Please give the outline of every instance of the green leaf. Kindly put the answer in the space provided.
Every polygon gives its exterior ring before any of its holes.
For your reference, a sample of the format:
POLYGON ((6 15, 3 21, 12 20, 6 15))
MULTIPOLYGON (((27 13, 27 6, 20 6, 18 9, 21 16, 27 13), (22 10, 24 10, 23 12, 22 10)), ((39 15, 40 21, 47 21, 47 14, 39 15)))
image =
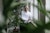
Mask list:
POLYGON ((48 22, 45 26, 46 29, 50 30, 50 21, 48 21, 48 22))
POLYGON ((3 0, 3 8, 4 6, 3 10, 3 14, 5 17, 6 18, 7 18, 7 14, 10 9, 10 4, 14 1, 12 0, 3 0))

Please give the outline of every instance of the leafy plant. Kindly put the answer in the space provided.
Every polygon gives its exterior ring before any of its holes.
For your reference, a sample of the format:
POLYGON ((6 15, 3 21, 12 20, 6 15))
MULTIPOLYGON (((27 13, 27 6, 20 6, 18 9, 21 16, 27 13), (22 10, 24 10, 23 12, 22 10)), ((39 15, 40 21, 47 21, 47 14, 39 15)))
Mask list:
MULTIPOLYGON (((3 14, 5 16, 5 24, 7 19, 9 19, 10 16, 10 20, 12 18, 12 16, 14 16, 15 15, 13 22, 15 21, 16 23, 15 25, 17 25, 18 21, 20 20, 18 19, 18 14, 19 14, 19 12, 21 12, 21 9, 20 9, 22 6, 25 5, 26 3, 14 2, 14 0, 3 0, 3 6, 4 8, 3 8, 3 14), (15 12, 14 12, 15 9, 15 12), (20 10, 20 11, 19 11, 20 10)), ((21 25, 21 28, 23 28, 21 29, 21 33, 24 33, 25 32, 25 33, 41 33, 44 29, 50 29, 49 25, 50 26, 50 20, 49 23, 46 24, 46 23, 45 24, 41 24, 41 23, 44 23, 43 22, 35 19, 33 19, 33 22, 37 22, 37 23, 35 23, 37 26, 36 28, 34 25, 32 25, 32 23, 26 24, 23 23, 23 24, 20 24, 21 25), (23 30, 22 29, 23 29, 23 30)), ((50 13, 50 12, 47 11, 44 6, 42 0, 37 0, 39 5, 35 5, 35 4, 33 4, 34 7, 37 7, 38 10, 50 19, 50 16, 47 14, 50 13)), ((2 27, 1 30, 2 30, 2 27)), ((11 21, 10 21, 11 22, 11 21)), ((4 26, 5 27, 5 26, 4 26)))

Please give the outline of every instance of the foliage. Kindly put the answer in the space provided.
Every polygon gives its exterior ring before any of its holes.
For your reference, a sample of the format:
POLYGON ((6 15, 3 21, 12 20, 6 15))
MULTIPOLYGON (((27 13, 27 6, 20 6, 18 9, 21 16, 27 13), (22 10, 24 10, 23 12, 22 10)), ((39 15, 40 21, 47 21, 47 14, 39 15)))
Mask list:
MULTIPOLYGON (((21 7, 22 7, 22 5, 25 5, 26 3, 14 2, 13 0, 3 0, 3 6, 4 8, 3 8, 3 14, 5 16, 5 22, 7 19, 9 19, 9 16, 12 21, 12 16, 14 16, 15 15, 15 17, 14 17, 13 22, 15 21, 16 23, 15 25, 17 25, 17 22, 20 20, 18 19, 19 12, 21 12, 21 7), (17 10, 14 12, 14 10, 17 10), (19 11, 20 10, 20 11, 19 11)), ((42 23, 42 21, 37 20, 33 19, 34 22, 38 22, 36 24, 38 27, 35 27, 34 25, 31 24, 25 24, 23 23, 23 24, 20 24, 22 28, 21 28, 21 31, 23 33, 25 32, 25 33, 41 33, 44 29, 50 29, 49 25, 50 26, 50 20, 49 23, 46 24, 46 23, 44 25, 43 24, 42 25, 40 23, 42 23), (41 22, 39 23, 39 22, 41 22), (22 30, 22 29, 24 29, 22 30)), ((49 19, 50 19, 50 16, 48 16, 48 13, 50 13, 50 12, 48 12, 48 10, 46 10, 41 0, 37 0, 39 5, 38 6, 37 5, 33 4, 34 7, 37 7, 40 12, 43 13, 45 16, 49 17, 49 19)), ((2 30, 2 28, 1 29, 2 30)), ((11 21, 10 21, 11 22, 11 21)))

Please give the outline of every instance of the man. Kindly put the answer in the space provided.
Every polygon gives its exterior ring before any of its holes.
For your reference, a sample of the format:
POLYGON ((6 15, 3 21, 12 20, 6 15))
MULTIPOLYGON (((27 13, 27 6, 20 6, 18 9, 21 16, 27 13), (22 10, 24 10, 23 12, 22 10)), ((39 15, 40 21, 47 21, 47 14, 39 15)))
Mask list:
POLYGON ((27 7, 25 6, 23 11, 21 13, 21 19, 25 22, 23 23, 27 23, 30 22, 31 18, 31 14, 27 7))
POLYGON ((30 11, 28 10, 27 6, 25 6, 23 11, 21 13, 21 20, 25 23, 30 23, 34 25, 36 27, 37 27, 35 23, 34 23, 32 19, 32 15, 30 11))

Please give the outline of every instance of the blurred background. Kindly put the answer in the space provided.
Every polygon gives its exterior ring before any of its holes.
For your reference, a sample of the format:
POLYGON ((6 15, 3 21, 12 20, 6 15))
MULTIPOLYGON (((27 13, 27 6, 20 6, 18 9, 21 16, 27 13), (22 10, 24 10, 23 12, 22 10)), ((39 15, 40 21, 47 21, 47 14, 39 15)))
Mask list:
MULTIPOLYGON (((13 32, 18 33, 50 33, 50 0, 0 0, 0 32, 3 33, 15 33, 13 32), (34 22, 30 24, 30 23, 26 25, 27 24, 21 23, 23 24, 19 23, 21 22, 19 16, 21 12, 22 9, 23 11, 23 7, 26 5, 28 7, 31 14, 31 16, 33 21, 34 22), (21 29, 20 26, 20 24, 21 25, 21 29), (33 24, 33 25, 32 26, 32 24, 33 24), (37 26, 37 27, 36 28, 36 26, 37 26)), ((32 21, 31 20, 31 22, 32 22, 32 21)))

